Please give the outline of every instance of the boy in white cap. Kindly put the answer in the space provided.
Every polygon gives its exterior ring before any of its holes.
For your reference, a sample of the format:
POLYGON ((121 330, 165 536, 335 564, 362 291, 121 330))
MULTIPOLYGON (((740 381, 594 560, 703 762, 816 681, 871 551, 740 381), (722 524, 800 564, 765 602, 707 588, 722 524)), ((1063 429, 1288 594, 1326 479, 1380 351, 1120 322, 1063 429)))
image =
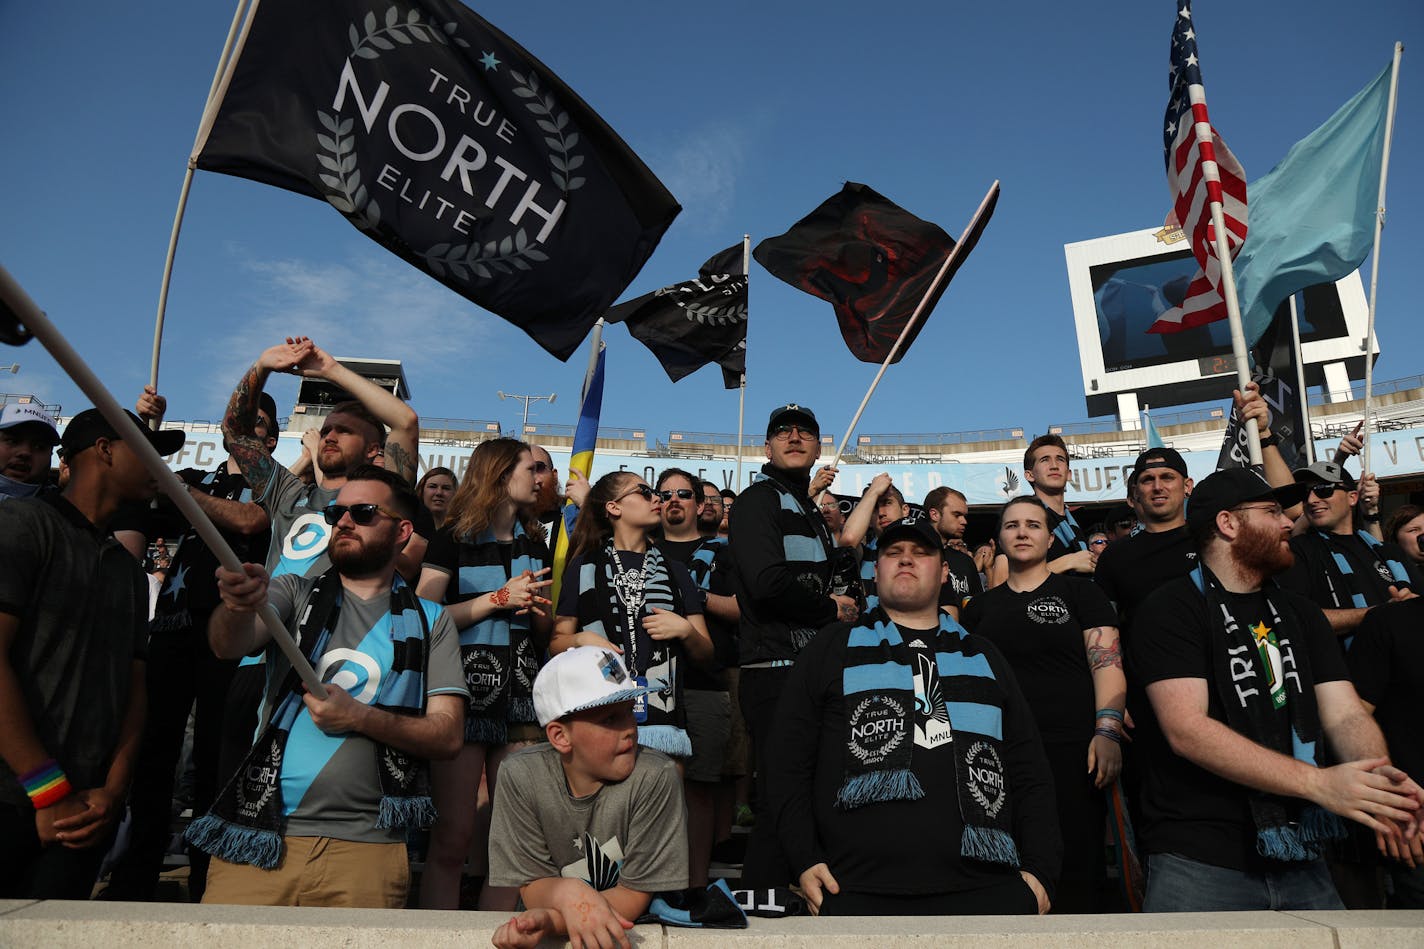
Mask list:
POLYGON ((646 909, 654 892, 686 888, 689 879, 686 821, 681 782, 672 759, 654 750, 638 747, 635 708, 651 690, 637 685, 614 652, 595 646, 581 646, 559 653, 541 670, 533 686, 534 711, 549 741, 509 756, 500 769, 492 818, 489 885, 518 887, 526 910, 499 928, 493 940, 497 947, 534 947, 542 938, 564 936, 577 945, 630 945, 626 932, 646 909))

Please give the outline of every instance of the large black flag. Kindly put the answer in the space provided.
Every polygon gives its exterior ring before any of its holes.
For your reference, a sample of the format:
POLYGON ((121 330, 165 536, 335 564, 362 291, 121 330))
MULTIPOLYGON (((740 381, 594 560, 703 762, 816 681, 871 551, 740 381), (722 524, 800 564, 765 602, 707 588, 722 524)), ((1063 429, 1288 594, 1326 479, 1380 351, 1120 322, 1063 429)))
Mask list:
POLYGON ((632 335, 652 351, 674 383, 710 362, 720 363, 726 388, 737 388, 745 368, 745 343, 748 313, 748 283, 744 272, 742 244, 736 244, 715 255, 701 266, 698 278, 660 289, 615 306, 604 315, 608 323, 624 322, 632 335))
MULTIPOLYGON (((1288 298, 1278 306, 1272 321, 1251 351, 1255 365, 1251 377, 1256 382, 1269 410, 1268 428, 1278 440, 1277 448, 1288 468, 1292 470, 1307 463, 1306 440, 1312 437, 1306 424, 1303 410, 1306 395, 1298 390, 1297 353, 1291 330, 1290 302, 1288 298)), ((1233 404, 1229 417, 1217 463, 1218 469, 1249 466, 1248 435, 1233 404)), ((1327 284, 1308 288, 1304 294, 1307 311, 1314 295, 1326 293, 1334 299, 1334 286, 1327 284)))
MULTIPOLYGON (((843 188, 782 235, 762 240, 752 254, 770 273, 794 287, 833 303, 844 340, 857 359, 873 363, 883 363, 956 242, 937 225, 918 218, 865 185, 847 181, 843 188)), ((997 185, 962 241, 964 245, 946 278, 938 287, 924 314, 928 313, 978 239, 993 212, 998 193, 997 185)), ((923 317, 896 355, 895 363, 902 358, 924 324, 923 317)))
POLYGON ((373 240, 481 306, 520 327, 548 351, 565 360, 641 268, 680 209, 672 195, 608 125, 562 81, 525 49, 457 1, 446 0, 262 0, 211 131, 197 149, 197 167, 240 176, 325 200, 373 240))

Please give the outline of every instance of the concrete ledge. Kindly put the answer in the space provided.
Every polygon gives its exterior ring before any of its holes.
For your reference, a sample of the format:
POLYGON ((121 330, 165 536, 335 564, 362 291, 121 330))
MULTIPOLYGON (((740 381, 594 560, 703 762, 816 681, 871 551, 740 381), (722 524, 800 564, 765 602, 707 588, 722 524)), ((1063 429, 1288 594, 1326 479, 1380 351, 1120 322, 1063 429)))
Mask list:
MULTIPOLYGON (((1046 917, 866 918, 755 920, 747 931, 705 931, 648 925, 633 930, 633 945, 650 949, 775 946, 790 949, 866 949, 871 946, 940 947, 1030 946, 1104 949, 1201 946, 1298 949, 1395 949, 1424 946, 1424 911, 1412 912, 1258 913, 1046 917)), ((497 913, 204 906, 153 903, 0 901, 0 945, 9 949, 66 946, 103 946, 107 949, 157 949, 161 947, 262 949, 336 945, 353 949, 400 949, 404 947, 467 949, 484 945, 509 915, 497 913)))

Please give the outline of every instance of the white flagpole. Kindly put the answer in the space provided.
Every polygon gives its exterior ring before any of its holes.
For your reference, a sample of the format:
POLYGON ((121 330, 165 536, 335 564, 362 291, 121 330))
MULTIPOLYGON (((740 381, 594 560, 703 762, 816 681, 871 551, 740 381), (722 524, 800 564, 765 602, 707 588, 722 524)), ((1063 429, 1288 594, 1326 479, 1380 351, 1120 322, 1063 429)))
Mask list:
POLYGON ((245 41, 252 14, 256 11, 257 0, 239 0, 206 100, 195 144, 188 160, 168 244, 160 288, 151 358, 150 384, 157 388, 162 336, 176 248, 196 166, 196 158, 210 131, 241 47, 234 48, 241 26, 241 37, 245 41))
MULTIPOLYGON (((0 266, 0 299, 43 346, 94 405, 155 478, 161 491, 169 497, 226 569, 241 573, 241 562, 216 527, 195 501, 181 482, 86 363, 6 269, 0 266)), ((259 614, 276 644, 285 654, 312 694, 324 700, 327 691, 271 605, 264 602, 259 614)))
POLYGON ((1374 332, 1376 309, 1376 298, 1382 231, 1386 209, 1386 184, 1397 98, 1397 87, 1403 44, 1395 42, 1378 193, 1368 310, 1367 331, 1365 338, 1365 389, 1363 419, 1364 424, 1363 435, 1362 474, 1371 473, 1370 448, 1372 424, 1372 381, 1374 332))
POLYGON ((1303 355, 1300 344, 1296 296, 1293 292, 1288 299, 1290 316, 1292 346, 1294 355, 1296 371, 1296 379, 1300 416, 1299 420, 1303 427, 1304 442, 1306 447, 1306 464, 1313 464, 1316 460, 1313 435, 1311 427, 1305 380, 1303 355))
MULTIPOLYGON (((601 316, 594 324, 591 336, 591 348, 589 360, 581 390, 580 409, 587 396, 597 365, 598 355, 602 348, 602 336, 605 325, 605 320, 601 316)), ((590 477, 590 472, 584 472, 585 477, 590 477)), ((521 431, 520 436, 522 441, 523 435, 521 431)))
MULTIPOLYGON (((739 388, 739 407, 737 443, 736 491, 740 493, 742 486, 743 454, 743 442, 746 384, 745 361, 744 370, 741 374, 739 388)), ((751 255, 750 234, 744 234, 743 257, 743 269, 744 277, 747 281, 748 301, 748 317, 750 312, 750 281, 749 270, 751 255)))
MULTIPOLYGON (((850 422, 830 464, 833 468, 838 465, 847 443, 852 436, 865 408, 888 367, 895 358, 912 329, 918 324, 923 312, 952 265, 957 259, 964 245, 961 239, 950 252, 885 359, 850 422)), ((970 221, 971 225, 986 208, 1000 183, 996 179, 970 221)), ((961 238, 969 234, 967 227, 961 234, 961 238)))

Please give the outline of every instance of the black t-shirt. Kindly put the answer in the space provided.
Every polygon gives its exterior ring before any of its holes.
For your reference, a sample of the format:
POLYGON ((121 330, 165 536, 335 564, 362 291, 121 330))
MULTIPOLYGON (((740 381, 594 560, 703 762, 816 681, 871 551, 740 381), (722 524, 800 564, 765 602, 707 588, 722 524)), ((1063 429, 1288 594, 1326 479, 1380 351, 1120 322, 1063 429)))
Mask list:
MULTIPOLYGON (((1256 851, 1256 829, 1249 810, 1249 789, 1213 773, 1174 753, 1162 735, 1149 701, 1129 701, 1135 718, 1134 749, 1144 759, 1139 838, 1148 853, 1173 853, 1215 866, 1257 872, 1289 866, 1262 858, 1256 851)), ((1135 622, 1140 633, 1128 646, 1135 688, 1143 690, 1157 681, 1190 678, 1207 680, 1208 716, 1224 723, 1227 718, 1215 682, 1208 636, 1219 635, 1220 619, 1209 615, 1206 600, 1187 576, 1166 585, 1142 604, 1135 622)), ((1290 624, 1291 641, 1307 655, 1314 684, 1349 678, 1341 652, 1321 611, 1309 601, 1287 590, 1274 589, 1269 593, 1284 622, 1290 624)), ((1223 595, 1236 621, 1245 626, 1275 623, 1263 592, 1223 595)), ((1288 705, 1277 714, 1289 715, 1288 705)))
MULTIPOLYGON (((686 566, 694 581, 703 592, 728 596, 730 562, 724 558, 730 557, 729 548, 725 543, 717 544, 710 566, 694 561, 694 555, 707 541, 703 538, 686 541, 657 540, 657 545, 667 557, 686 566), (719 571, 718 560, 722 563, 719 571)), ((711 668, 690 661, 685 668, 684 683, 686 689, 708 691, 726 691, 726 684, 716 673, 727 665, 736 665, 736 649, 735 626, 718 619, 708 610, 703 616, 714 648, 714 662, 711 668)))
POLYGON ((944 548, 944 558, 949 567, 949 578, 942 587, 938 603, 942 606, 954 606, 962 609, 969 599, 983 592, 982 580, 972 558, 961 551, 948 547, 944 548))
MULTIPOLYGON (((683 602, 683 616, 698 615, 705 613, 705 601, 701 591, 696 587, 687 568, 680 562, 669 557, 666 561, 670 579, 677 584, 683 602)), ((578 616, 579 576, 585 558, 581 555, 568 560, 556 608, 556 616, 578 616)), ((617 551, 624 571, 641 571, 645 558, 644 554, 631 551, 617 551)))
POLYGON ((973 598, 963 612, 962 626, 994 643, 1008 661, 1028 701, 1044 742, 1067 742, 1090 741, 1095 725, 1096 700, 1092 677, 1087 658, 1084 630, 1115 625, 1118 619, 1106 597, 1091 581, 1052 573, 1038 588, 1025 592, 1014 591, 1007 582, 973 598))
POLYGON ((1359 626, 1346 659, 1360 697, 1375 706, 1375 716, 1383 732, 1394 764, 1414 778, 1424 774, 1424 597, 1382 606, 1369 612, 1359 626))
POLYGON ((1154 592, 1169 581, 1188 574, 1196 566, 1197 556, 1185 525, 1167 531, 1145 532, 1110 543, 1098 558, 1094 580, 1116 607, 1119 619, 1119 627, 1124 647, 1130 637, 1135 614, 1142 603, 1154 592))
MULTIPOLYGON (((777 709, 768 759, 774 764, 768 776, 779 836, 795 873, 825 861, 844 892, 902 895, 924 895, 966 891, 1019 879, 1014 869, 961 857, 962 824, 952 736, 936 734, 929 713, 936 684, 915 677, 916 702, 913 768, 926 794, 921 800, 883 802, 845 810, 835 806, 836 794, 846 778, 847 739, 843 676, 849 624, 827 626, 798 656, 777 709)), ((1052 892, 1063 854, 1051 777, 1033 721, 1010 667, 991 645, 983 651, 1007 698, 1003 721, 1005 769, 1010 789, 1010 824, 1024 866, 1052 892)), ((934 630, 900 629, 911 650, 911 668, 936 668, 934 661, 921 664, 915 652, 933 659, 934 630)))
POLYGON ((1312 530, 1292 538, 1290 547, 1295 555, 1295 564, 1278 578, 1281 585, 1306 596, 1323 608, 1357 608, 1352 595, 1358 592, 1364 597, 1364 606, 1376 606, 1390 601, 1388 586, 1419 590, 1408 559, 1395 544, 1386 543, 1377 548, 1366 544, 1357 534, 1325 534, 1312 530), (1403 564, 1411 580, 1403 583, 1395 580, 1386 564, 1387 559, 1403 564), (1348 562, 1351 572, 1348 576, 1339 567, 1335 558, 1337 552, 1348 562))

